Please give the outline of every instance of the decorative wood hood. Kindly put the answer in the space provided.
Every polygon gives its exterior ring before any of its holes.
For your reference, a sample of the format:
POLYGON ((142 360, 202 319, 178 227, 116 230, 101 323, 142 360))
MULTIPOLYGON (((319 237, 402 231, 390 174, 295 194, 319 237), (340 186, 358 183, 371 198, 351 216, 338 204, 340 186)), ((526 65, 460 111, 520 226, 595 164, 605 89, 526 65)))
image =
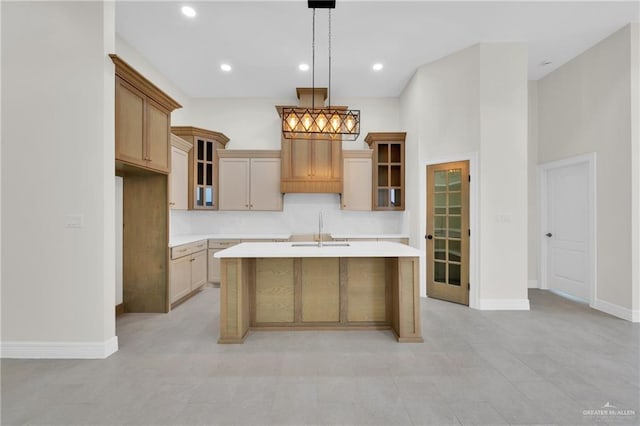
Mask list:
MULTIPOLYGON (((342 140, 325 140, 313 138, 305 139, 288 139, 281 136, 281 192, 286 193, 342 193, 343 186, 342 167, 342 140)), ((299 103, 298 107, 323 107, 327 94, 327 88, 296 88, 299 103)), ((275 106, 282 119, 282 109, 289 106, 275 106)))

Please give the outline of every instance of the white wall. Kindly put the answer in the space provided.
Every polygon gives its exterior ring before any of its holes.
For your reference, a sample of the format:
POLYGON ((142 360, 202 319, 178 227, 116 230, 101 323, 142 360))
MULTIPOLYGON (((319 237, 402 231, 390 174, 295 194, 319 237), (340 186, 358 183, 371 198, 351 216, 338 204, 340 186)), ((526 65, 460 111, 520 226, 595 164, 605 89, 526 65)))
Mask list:
MULTIPOLYGON (((638 258, 632 260, 632 172, 632 164, 638 166, 638 158, 632 158, 631 111, 632 102, 631 27, 626 26, 539 81, 539 143, 538 162, 542 163, 592 152, 596 152, 597 244, 597 288, 595 306, 602 302, 628 310, 632 310, 632 265, 638 263, 638 258)), ((637 82, 637 69, 632 80, 637 82)))
MULTIPOLYGON (((190 101, 188 115, 190 121, 180 123, 180 125, 190 125, 218 131, 223 133, 231 139, 225 148, 230 149, 280 149, 281 139, 281 122, 275 107, 277 105, 297 105, 298 101, 295 96, 295 88, 292 86, 292 96, 286 99, 264 98, 195 98, 190 101)), ((400 131, 399 98, 362 98, 342 99, 338 98, 333 101, 338 105, 347 105, 352 109, 359 109, 361 113, 361 134, 356 141, 343 141, 343 149, 367 149, 368 145, 363 141, 368 132, 386 132, 400 131)))
POLYGON ((640 323, 640 25, 636 23, 630 26, 631 50, 630 49, 631 70, 630 74, 631 80, 631 138, 632 154, 631 158, 632 182, 632 302, 632 308, 636 316, 633 320, 640 323))
POLYGON ((539 232, 539 210, 537 176, 538 152, 538 81, 529 81, 528 88, 528 151, 527 155, 528 161, 528 236, 528 273, 529 287, 534 288, 539 287, 538 278, 538 256, 540 235, 539 232))
POLYGON ((283 212, 233 211, 171 211, 171 235, 220 233, 245 234, 283 233, 298 234, 318 233, 318 213, 322 210, 324 218, 324 233, 360 233, 393 234, 404 233, 408 230, 403 225, 403 212, 368 212, 340 210, 339 195, 335 194, 285 194, 283 212))
POLYGON ((78 2, 2 2, 2 192, 2 293, 2 355, 22 357, 106 357, 117 349, 114 312, 114 155, 114 67, 107 53, 112 52, 115 44, 114 3, 78 2), (78 228, 65 227, 69 215, 82 217, 82 226, 78 228))
POLYGON ((526 243, 527 221, 526 131, 527 113, 526 47, 516 44, 480 44, 421 67, 401 95, 401 114, 404 127, 411 132, 408 138, 407 190, 411 197, 407 204, 411 236, 415 246, 425 249, 424 233, 426 225, 426 165, 430 163, 479 158, 476 163, 472 162, 471 174, 479 177, 471 182, 479 195, 476 211, 472 211, 471 224, 479 223, 478 229, 472 229, 472 252, 476 265, 472 265, 472 292, 481 286, 477 301, 471 300, 471 306, 492 309, 508 308, 523 309, 528 307, 526 291, 527 250, 526 243), (496 222, 497 216, 510 218, 508 223, 496 222), (474 246, 480 247, 480 252, 474 250, 474 246))
MULTIPOLYGON (((527 207, 528 181, 527 162, 527 49, 524 44, 480 44, 480 183, 480 239, 479 243, 480 277, 480 303, 492 306, 494 300, 525 301, 528 310, 527 247, 528 214, 527 207)), ((494 302, 497 306, 503 302, 494 302)))

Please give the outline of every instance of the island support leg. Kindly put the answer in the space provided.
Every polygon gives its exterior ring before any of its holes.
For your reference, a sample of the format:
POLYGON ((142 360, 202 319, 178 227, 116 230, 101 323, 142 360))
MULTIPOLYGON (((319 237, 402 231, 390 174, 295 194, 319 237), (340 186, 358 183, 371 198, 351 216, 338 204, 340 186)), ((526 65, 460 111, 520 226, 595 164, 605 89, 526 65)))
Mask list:
POLYGON ((220 311, 220 335, 218 343, 243 343, 249 329, 250 312, 249 309, 249 282, 251 274, 251 264, 254 259, 230 258, 223 258, 221 262, 220 311))
POLYGON ((421 331, 420 300, 419 295, 419 258, 393 258, 388 260, 388 275, 392 282, 391 294, 392 308, 392 317, 391 321, 392 329, 396 336, 398 342, 423 342, 421 331))

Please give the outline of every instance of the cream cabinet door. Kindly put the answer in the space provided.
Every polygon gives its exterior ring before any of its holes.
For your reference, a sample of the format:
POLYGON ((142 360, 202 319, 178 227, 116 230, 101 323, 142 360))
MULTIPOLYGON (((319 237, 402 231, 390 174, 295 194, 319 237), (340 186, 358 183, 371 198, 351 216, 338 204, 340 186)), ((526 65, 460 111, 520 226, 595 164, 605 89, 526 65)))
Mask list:
POLYGON ((251 158, 250 188, 250 210, 282 210, 282 203, 283 197, 280 188, 281 160, 277 158, 251 158))
POLYGON ((169 138, 170 132, 170 113, 150 99, 147 99, 146 132, 145 138, 147 149, 146 158, 148 167, 168 173, 170 170, 169 158, 170 152, 170 142, 169 138))
POLYGON ((208 265, 207 272, 207 278, 209 282, 220 283, 221 277, 221 263, 219 258, 215 258, 214 254, 223 249, 208 249, 207 260, 208 265))
POLYGON ((363 210, 370 211, 372 207, 372 160, 368 158, 344 158, 343 177, 342 210, 363 210))
POLYGON ((249 178, 250 174, 250 158, 221 158, 219 162, 219 210, 250 210, 249 188, 250 182, 249 178))
POLYGON ((171 187, 170 192, 171 196, 170 201, 170 209, 186 210, 188 207, 188 153, 176 147, 172 147, 171 156, 171 187))
POLYGON ((173 303, 187 294, 191 291, 191 256, 186 256, 170 261, 170 285, 171 293, 170 297, 171 303, 173 303))
POLYGON ((145 96, 132 86, 116 76, 115 101, 115 159, 129 162, 141 165, 146 165, 146 155, 144 143, 144 132, 145 96))
POLYGON ((202 286, 207 280, 207 249, 202 251, 198 252, 191 255, 191 275, 190 290, 194 290, 202 286))

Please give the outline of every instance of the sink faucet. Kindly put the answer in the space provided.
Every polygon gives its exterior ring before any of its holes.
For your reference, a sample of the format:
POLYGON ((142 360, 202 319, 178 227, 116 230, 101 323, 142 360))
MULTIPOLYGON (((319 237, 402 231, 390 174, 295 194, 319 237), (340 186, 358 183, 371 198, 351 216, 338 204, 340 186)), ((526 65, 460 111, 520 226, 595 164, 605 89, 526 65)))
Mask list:
POLYGON ((322 211, 320 211, 319 214, 319 241, 318 246, 321 248, 323 245, 323 218, 322 211))

